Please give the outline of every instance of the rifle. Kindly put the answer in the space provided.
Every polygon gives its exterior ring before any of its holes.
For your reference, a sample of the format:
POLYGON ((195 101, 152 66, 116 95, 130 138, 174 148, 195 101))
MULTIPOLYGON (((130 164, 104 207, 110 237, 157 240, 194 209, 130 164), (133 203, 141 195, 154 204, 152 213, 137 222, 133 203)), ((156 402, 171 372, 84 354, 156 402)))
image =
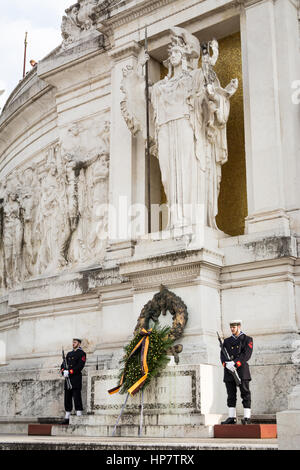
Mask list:
MULTIPOLYGON (((228 360, 229 361, 233 360, 232 359, 229 355, 229 354, 222 341, 220 337, 218 331, 217 334, 220 345, 221 350, 224 355, 228 360)), ((236 385, 241 385, 241 380, 238 374, 236 368, 234 371, 228 369, 231 374, 233 375, 236 385)))
MULTIPOLYGON (((64 370, 68 370, 68 366, 66 360, 65 354, 63 348, 62 349, 62 354, 63 362, 63 366, 64 370)), ((67 377, 65 378, 66 384, 66 386, 68 390, 70 390, 72 389, 72 385, 69 377, 67 377)))

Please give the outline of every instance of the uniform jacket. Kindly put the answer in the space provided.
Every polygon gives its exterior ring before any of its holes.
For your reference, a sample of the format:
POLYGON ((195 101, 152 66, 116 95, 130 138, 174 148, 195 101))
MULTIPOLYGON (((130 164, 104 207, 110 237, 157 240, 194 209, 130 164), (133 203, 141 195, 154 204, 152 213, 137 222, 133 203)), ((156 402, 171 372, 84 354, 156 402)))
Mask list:
MULTIPOLYGON (((224 340, 224 345, 232 361, 234 361, 239 377, 243 380, 251 380, 251 377, 248 363, 247 362, 251 357, 253 349, 253 339, 242 332, 236 339, 232 334, 232 336, 224 340)), ((229 362, 221 350, 221 361, 224 367, 224 382, 229 382, 234 380, 233 376, 225 366, 225 362, 229 362)))
MULTIPOLYGON (((78 350, 73 350, 67 353, 66 360, 68 367, 70 380, 72 385, 72 389, 82 389, 82 376, 81 372, 85 365, 86 361, 86 353, 80 348, 76 349, 78 350)), ((62 363, 61 368, 62 375, 63 374, 64 368, 62 363)))

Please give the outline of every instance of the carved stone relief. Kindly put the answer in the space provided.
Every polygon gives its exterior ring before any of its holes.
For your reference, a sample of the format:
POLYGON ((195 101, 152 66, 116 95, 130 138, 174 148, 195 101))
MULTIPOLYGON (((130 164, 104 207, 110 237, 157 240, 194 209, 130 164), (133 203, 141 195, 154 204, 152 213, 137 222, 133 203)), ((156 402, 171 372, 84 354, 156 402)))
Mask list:
POLYGON ((67 9, 65 11, 66 15, 62 17, 61 32, 63 40, 62 47, 66 48, 82 38, 85 33, 92 30, 95 24, 95 18, 96 8, 98 4, 98 0, 78 0, 78 2, 72 5, 67 9))
POLYGON ((96 258, 100 259, 106 249, 109 157, 110 124, 106 120, 100 127, 97 121, 90 120, 84 123, 73 123, 63 130, 59 142, 49 147, 40 157, 14 172, 0 183, 0 289, 4 291, 14 287, 30 277, 57 272, 60 268, 94 263, 96 258))

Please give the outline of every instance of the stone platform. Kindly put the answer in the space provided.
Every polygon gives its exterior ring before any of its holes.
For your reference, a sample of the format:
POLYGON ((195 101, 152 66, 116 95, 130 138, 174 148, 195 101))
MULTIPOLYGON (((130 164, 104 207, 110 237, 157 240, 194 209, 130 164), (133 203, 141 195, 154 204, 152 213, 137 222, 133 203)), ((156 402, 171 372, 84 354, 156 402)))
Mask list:
MULTIPOLYGON (((167 438, 199 437, 206 438, 213 437, 213 425, 222 416, 214 415, 205 416, 196 414, 188 419, 183 415, 181 420, 177 415, 163 415, 161 420, 158 415, 145 415, 143 421, 143 436, 156 439, 160 437, 167 438), (194 417, 194 424, 191 423, 194 417), (177 419, 176 423, 173 418, 177 419)), ((83 417, 70 416, 70 423, 68 426, 56 425, 52 425, 52 436, 71 436, 94 437, 107 437, 112 436, 114 426, 118 416, 114 416, 114 420, 112 423, 112 415, 100 415, 88 416, 81 416, 83 417)), ((119 437, 138 437, 140 415, 135 416, 128 414, 122 417, 121 424, 117 426, 115 435, 119 437)))
POLYGON ((237 439, 233 441, 232 439, 212 439, 190 438, 185 437, 180 439, 170 438, 161 438, 157 439, 149 438, 121 438, 117 437, 113 438, 101 438, 42 436, 6 435, 0 435, 0 451, 5 450, 13 451, 18 450, 100 450, 113 451, 166 450, 179 452, 186 450, 194 451, 213 450, 245 450, 264 451, 278 450, 277 439, 264 440, 254 439, 237 439))
POLYGON ((277 428, 276 424, 258 424, 242 425, 237 424, 233 425, 214 425, 214 438, 247 438, 270 439, 277 438, 277 428))

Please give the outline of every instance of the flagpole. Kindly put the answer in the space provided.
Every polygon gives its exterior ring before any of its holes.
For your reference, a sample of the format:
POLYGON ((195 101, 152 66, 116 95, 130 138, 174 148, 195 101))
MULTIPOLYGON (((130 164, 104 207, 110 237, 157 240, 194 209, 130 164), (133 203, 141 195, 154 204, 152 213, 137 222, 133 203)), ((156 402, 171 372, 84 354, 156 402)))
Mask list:
POLYGON ((28 45, 27 38, 28 34, 26 31, 25 35, 24 48, 24 56, 23 73, 23 78, 25 77, 26 69, 26 61, 27 47, 27 43, 28 45))
MULTIPOLYGON (((149 104, 149 70, 148 59, 145 64, 145 83, 146 105, 146 130, 147 134, 146 149, 146 157, 147 179, 147 195, 148 217, 148 233, 151 233, 151 176, 150 171, 151 173, 150 156, 150 127, 149 104)), ((145 26, 145 53, 148 54, 148 43, 147 26, 145 26)))

